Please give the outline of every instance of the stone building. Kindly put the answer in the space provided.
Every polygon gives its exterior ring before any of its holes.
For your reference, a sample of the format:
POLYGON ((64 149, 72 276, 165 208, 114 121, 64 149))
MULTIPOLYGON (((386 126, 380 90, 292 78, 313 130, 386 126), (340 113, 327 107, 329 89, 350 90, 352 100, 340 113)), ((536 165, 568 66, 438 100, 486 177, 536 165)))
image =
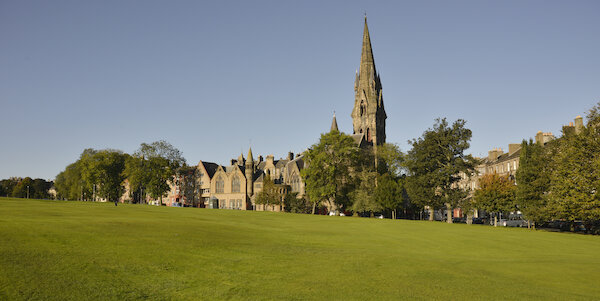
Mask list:
MULTIPOLYGON (((262 191, 264 178, 268 175, 282 193, 295 192, 302 198, 305 194, 305 185, 300 173, 304 166, 303 156, 291 153, 284 159, 275 160, 273 155, 266 156, 266 160, 261 156, 254 158, 250 148, 245 159, 242 154, 236 159, 232 159, 229 165, 225 166, 210 162, 200 161, 198 164, 200 193, 203 203, 208 207, 216 207, 226 209, 253 210, 269 210, 278 211, 284 208, 264 206, 255 204, 255 199, 258 193, 262 191)), ((353 120, 353 130, 352 137, 360 148, 374 146, 375 152, 377 146, 385 143, 386 138, 385 127, 386 115, 383 102, 382 88, 380 76, 376 71, 366 16, 365 18, 360 63, 359 69, 356 73, 354 87, 355 95, 354 106, 351 116, 353 120)), ((173 185, 167 202, 176 203, 182 199, 177 186, 173 185)), ((331 130, 339 131, 334 113, 331 130)))
POLYGON ((353 135, 362 135, 367 143, 376 146, 385 143, 386 138, 385 123, 387 116, 385 112, 383 101, 382 87, 380 77, 376 70, 368 26, 366 16, 365 18, 361 56, 359 69, 356 73, 354 88, 355 94, 355 98, 354 107, 351 114, 353 122, 353 135))
MULTIPOLYGON (((483 158, 477 158, 482 161, 476 168, 476 172, 470 175, 461 174, 461 180, 458 186, 471 192, 479 188, 479 180, 483 175, 492 174, 497 174, 503 176, 507 176, 516 183, 516 173, 519 166, 519 162, 521 151, 521 143, 508 144, 508 152, 504 152, 501 148, 495 148, 489 151, 487 157, 483 158)), ((563 127, 563 133, 571 132, 580 133, 583 127, 583 120, 581 116, 577 116, 574 121, 563 127)), ((535 142, 543 146, 556 138, 552 133, 539 131, 535 136, 535 142)), ((455 209, 454 213, 454 217, 459 217, 463 215, 461 209, 455 209)), ((478 217, 480 211, 475 210, 474 217, 478 217)))
MULTIPOLYGON (((201 161, 197 164, 199 193, 201 200, 205 207, 212 208, 244 210, 259 210, 280 211, 284 207, 257 205, 255 201, 256 195, 262 191, 264 178, 269 176, 283 195, 292 192, 297 192, 299 198, 304 196, 305 192, 304 183, 299 173, 304 166, 303 156, 298 154, 295 158, 291 151, 285 159, 275 160, 273 155, 267 155, 265 161, 261 155, 255 160, 250 148, 245 159, 242 153, 237 159, 232 159, 229 165, 221 165, 211 162, 201 161)), ((179 185, 173 185, 165 203, 168 205, 182 202, 183 198, 179 192, 179 185)))

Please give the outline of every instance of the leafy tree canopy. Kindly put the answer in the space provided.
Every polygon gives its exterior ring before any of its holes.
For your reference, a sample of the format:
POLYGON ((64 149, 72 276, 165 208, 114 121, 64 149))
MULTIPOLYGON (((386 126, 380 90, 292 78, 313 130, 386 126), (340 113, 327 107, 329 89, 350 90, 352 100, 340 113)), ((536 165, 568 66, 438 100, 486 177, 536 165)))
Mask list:
POLYGON ((423 133, 422 137, 410 141, 412 148, 406 156, 404 163, 408 170, 406 188, 411 200, 421 206, 429 206, 433 208, 440 208, 445 204, 455 205, 467 196, 466 192, 458 187, 457 183, 461 180, 460 173, 471 174, 477 162, 472 156, 464 153, 470 146, 469 142, 472 134, 470 130, 465 127, 465 121, 461 119, 457 120, 450 126, 445 118, 436 120, 434 126, 423 133))

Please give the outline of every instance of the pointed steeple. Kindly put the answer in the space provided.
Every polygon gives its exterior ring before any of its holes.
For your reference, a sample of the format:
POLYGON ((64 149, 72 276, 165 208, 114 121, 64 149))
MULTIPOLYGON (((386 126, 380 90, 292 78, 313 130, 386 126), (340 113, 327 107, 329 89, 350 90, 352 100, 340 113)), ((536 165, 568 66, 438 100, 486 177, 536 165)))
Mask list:
POLYGON ((248 162, 252 162, 254 161, 253 158, 251 147, 250 147, 248 152, 247 161, 248 162))
POLYGON ((377 145, 385 143, 385 120, 387 117, 383 104, 382 89, 380 77, 376 70, 366 15, 365 14, 363 37, 360 64, 356 78, 354 87, 355 93, 355 101, 354 108, 351 114, 353 121, 353 134, 364 134, 367 143, 377 145))
POLYGON ((335 113, 334 111, 333 116, 330 132, 335 132, 333 131, 339 132, 339 131, 336 118, 335 113))
POLYGON ((376 74, 375 67, 374 59, 372 49, 368 27, 367 22, 367 18, 365 14, 365 19, 363 35, 363 39, 361 56, 360 69, 360 76, 366 80, 372 77, 376 74))

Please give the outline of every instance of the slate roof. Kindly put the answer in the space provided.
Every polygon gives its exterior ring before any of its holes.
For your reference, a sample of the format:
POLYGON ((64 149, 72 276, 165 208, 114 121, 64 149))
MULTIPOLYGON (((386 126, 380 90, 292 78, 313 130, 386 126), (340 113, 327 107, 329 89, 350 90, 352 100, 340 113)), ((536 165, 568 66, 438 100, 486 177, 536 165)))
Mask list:
POLYGON ((211 162, 206 162, 202 161, 202 163, 205 169, 209 176, 209 178, 212 178, 216 171, 219 165, 215 163, 211 162))

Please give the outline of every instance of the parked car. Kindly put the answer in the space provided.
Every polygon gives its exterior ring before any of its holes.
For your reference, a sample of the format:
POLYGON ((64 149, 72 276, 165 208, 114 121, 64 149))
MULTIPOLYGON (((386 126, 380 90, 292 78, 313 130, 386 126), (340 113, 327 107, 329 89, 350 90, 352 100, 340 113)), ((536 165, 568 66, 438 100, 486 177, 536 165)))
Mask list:
POLYGON ((482 218, 473 218, 472 220, 472 224, 484 224, 484 219, 482 218))
POLYGON ((522 214, 510 214, 509 217, 510 218, 506 221, 504 226, 513 227, 527 227, 527 221, 525 220, 523 220, 523 218, 522 214))

